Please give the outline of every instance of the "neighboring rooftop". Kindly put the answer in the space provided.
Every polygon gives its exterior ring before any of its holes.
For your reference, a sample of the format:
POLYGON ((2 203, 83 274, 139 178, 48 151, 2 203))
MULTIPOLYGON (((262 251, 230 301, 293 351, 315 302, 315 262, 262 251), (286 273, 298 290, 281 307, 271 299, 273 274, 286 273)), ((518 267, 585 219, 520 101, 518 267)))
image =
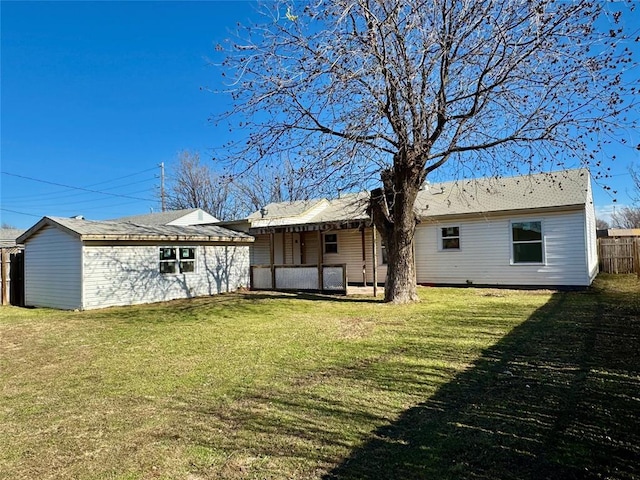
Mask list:
POLYGON ((603 229, 597 231, 598 237, 605 238, 635 237, 640 237, 640 228, 629 229, 613 228, 603 229))
POLYGON ((268 218, 273 219, 278 218, 293 217, 301 215, 318 206, 322 203, 327 203, 327 199, 313 199, 309 200, 304 200, 287 202, 269 203, 261 209, 248 216, 248 220, 258 220, 262 218, 268 218))
POLYGON ((15 247, 17 243, 16 244, 16 239, 26 231, 22 229, 6 228, 0 228, 0 247, 4 248, 7 247, 15 247))
POLYGON ((159 225, 184 224, 181 220, 189 219, 188 223, 193 225, 198 224, 219 222, 216 218, 200 208, 190 208, 192 209, 172 210, 124 217, 108 220, 112 222, 123 222, 141 225, 159 225))
POLYGON ((91 221, 77 218, 45 217, 19 237, 19 241, 23 242, 45 226, 52 226, 57 227, 83 240, 137 241, 182 241, 205 242, 251 242, 255 239, 249 235, 213 225, 184 226, 172 225, 139 225, 130 223, 107 221, 91 221))

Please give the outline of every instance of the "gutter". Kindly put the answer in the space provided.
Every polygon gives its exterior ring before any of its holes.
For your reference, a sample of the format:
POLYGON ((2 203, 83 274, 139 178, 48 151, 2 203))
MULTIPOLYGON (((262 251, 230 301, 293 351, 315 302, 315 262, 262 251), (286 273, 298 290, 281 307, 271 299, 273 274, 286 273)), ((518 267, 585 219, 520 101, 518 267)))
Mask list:
POLYGON ((128 235, 89 234, 88 234, 81 235, 81 240, 86 241, 153 241, 186 242, 216 242, 239 243, 253 243, 256 239, 250 236, 242 237, 232 237, 183 235, 138 235, 134 234, 128 235))

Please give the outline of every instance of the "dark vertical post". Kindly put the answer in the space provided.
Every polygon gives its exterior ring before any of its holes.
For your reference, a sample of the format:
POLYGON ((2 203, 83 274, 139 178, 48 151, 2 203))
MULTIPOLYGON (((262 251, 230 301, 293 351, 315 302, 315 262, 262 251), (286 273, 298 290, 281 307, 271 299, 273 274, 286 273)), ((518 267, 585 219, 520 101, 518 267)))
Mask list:
POLYGON ((0 251, 0 259, 1 265, 0 269, 1 285, 1 304, 6 306, 9 302, 9 271, 8 267, 10 256, 8 249, 2 248, 0 251))
POLYGON ((318 248, 318 286, 319 290, 323 290, 323 258, 324 248, 322 240, 322 234, 320 229, 317 230, 318 248))
POLYGON ((274 289, 276 288, 275 278, 276 279, 274 262, 275 258, 274 232, 273 231, 269 233, 270 237, 270 260, 271 282, 271 288, 274 289))
MULTIPOLYGON (((375 298, 377 295, 377 286, 378 282, 377 275, 377 231, 375 225, 372 221, 372 246, 373 268, 373 294, 375 298)), ((372 215, 373 217, 373 212, 372 215)))
POLYGON ((367 283, 366 276, 366 251, 365 234, 366 226, 363 224, 361 227, 361 239, 362 261, 362 266, 363 284, 366 288, 367 283))

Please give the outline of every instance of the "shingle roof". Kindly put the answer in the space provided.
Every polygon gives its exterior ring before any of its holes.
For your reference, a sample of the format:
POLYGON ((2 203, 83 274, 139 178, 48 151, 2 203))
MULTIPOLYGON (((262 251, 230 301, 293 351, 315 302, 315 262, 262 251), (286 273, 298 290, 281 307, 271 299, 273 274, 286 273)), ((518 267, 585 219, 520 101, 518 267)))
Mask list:
POLYGON ((25 232, 25 230, 10 228, 0 228, 0 247, 12 247, 16 246, 16 239, 25 232))
POLYGON ((159 241, 232 242, 251 242, 255 239, 249 235, 213 225, 184 226, 164 225, 139 225, 131 223, 125 223, 106 221, 91 221, 82 219, 54 217, 44 217, 18 239, 24 241, 46 225, 56 226, 84 240, 140 241, 148 240, 159 241))
POLYGON ((557 172, 515 177, 507 177, 499 179, 487 178, 435 184, 420 192, 416 205, 417 213, 423 217, 433 217, 447 215, 479 214, 506 211, 538 209, 584 205, 588 199, 590 177, 587 169, 577 169, 557 172))
MULTIPOLYGON (((492 213, 507 211, 554 208, 585 205, 590 187, 590 177, 587 169, 577 169, 515 177, 473 179, 431 184, 419 192, 415 207, 419 216, 428 219, 442 216, 492 213)), ((248 217, 249 221, 276 219, 283 217, 291 217, 290 225, 338 222, 368 219, 366 211, 370 192, 362 192, 354 194, 349 194, 337 199, 327 201, 327 205, 312 217, 303 219, 301 214, 317 204, 322 200, 315 200, 307 202, 288 202, 280 204, 269 204, 264 219, 258 211, 248 217), (304 211, 301 205, 310 205, 304 211)))
POLYGON ((287 202, 271 203, 268 204, 263 208, 265 212, 265 217, 262 216, 262 212, 259 210, 246 217, 250 220, 258 220, 262 218, 280 218, 298 216, 308 211, 319 204, 319 203, 327 200, 323 199, 313 199, 311 200, 304 200, 287 202))
POLYGON ((161 212, 157 212, 146 214, 123 217, 108 220, 112 222, 127 222, 142 225, 166 225, 184 216, 199 210, 198 208, 193 208, 189 209, 175 210, 161 212))

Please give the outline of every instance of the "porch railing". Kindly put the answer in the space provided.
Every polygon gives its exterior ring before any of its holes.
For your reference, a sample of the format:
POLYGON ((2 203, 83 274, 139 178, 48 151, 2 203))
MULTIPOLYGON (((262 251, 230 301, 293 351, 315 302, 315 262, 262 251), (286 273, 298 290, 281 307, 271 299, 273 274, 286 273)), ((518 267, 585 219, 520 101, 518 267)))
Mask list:
POLYGON ((250 267, 251 281, 251 289, 256 290, 281 290, 304 291, 325 291, 335 293, 346 293, 347 285, 347 271, 346 264, 324 264, 320 266, 313 264, 305 265, 258 265, 250 267))

